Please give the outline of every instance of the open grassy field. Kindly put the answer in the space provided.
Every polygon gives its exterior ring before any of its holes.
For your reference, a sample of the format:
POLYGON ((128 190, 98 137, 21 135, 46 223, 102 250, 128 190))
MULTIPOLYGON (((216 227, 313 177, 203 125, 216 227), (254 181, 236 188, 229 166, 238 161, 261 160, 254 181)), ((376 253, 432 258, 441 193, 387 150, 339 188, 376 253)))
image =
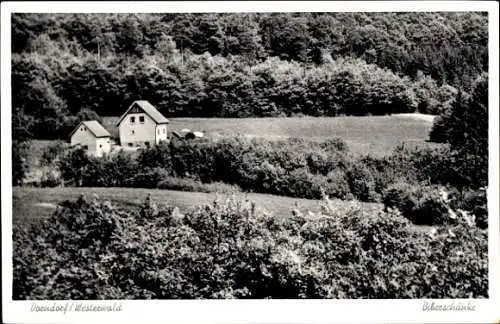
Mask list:
MULTIPOLYGON (((437 145, 426 142, 433 120, 432 116, 413 114, 404 115, 355 117, 337 117, 333 118, 321 117, 271 118, 251 118, 235 119, 213 118, 171 118, 169 131, 179 131, 184 128, 204 131, 210 135, 231 136, 235 134, 276 139, 289 137, 320 138, 340 137, 346 141, 352 152, 360 154, 370 153, 378 156, 388 154, 398 145, 404 143, 408 145, 437 145)), ((148 193, 152 194, 154 200, 174 204, 182 210, 214 199, 216 194, 162 190, 123 188, 13 188, 14 221, 29 222, 51 214, 58 202, 69 199, 76 199, 81 193, 89 195, 96 194, 121 205, 136 206, 142 202, 148 193)), ((239 193, 238 198, 247 197, 261 207, 278 215, 288 215, 296 202, 300 208, 314 210, 319 208, 318 201, 259 194, 251 194, 239 193)), ((32 142, 29 160, 31 166, 36 166, 43 150, 53 142, 36 140, 32 142)), ((106 117, 103 122, 104 126, 113 133, 118 117, 106 117)), ((374 204, 363 204, 368 209, 379 206, 374 204)), ((338 201, 340 207, 346 202, 338 201)))
MULTIPOLYGON (((211 202, 218 197, 223 199, 231 196, 212 193, 187 192, 167 190, 126 188, 49 188, 13 187, 13 221, 30 224, 48 216, 55 210, 57 203, 66 200, 75 200, 82 194, 88 197, 95 195, 119 205, 129 207, 136 207, 143 203, 149 192, 154 201, 159 204, 171 204, 183 211, 198 205, 211 202)), ((316 211, 320 209, 319 201, 253 193, 238 193, 234 195, 238 199, 247 199, 256 203, 258 208, 262 208, 278 216, 286 216, 291 214, 291 210, 296 206, 299 210, 308 211, 306 210, 316 211)), ((381 208, 381 205, 372 203, 363 203, 363 212, 369 214, 381 208)), ((345 207, 347 202, 339 200, 332 200, 339 209, 345 207)))
MULTIPOLYGON (((239 134, 251 137, 263 137, 271 140, 292 137, 323 139, 339 137, 346 141, 351 151, 355 154, 371 154, 377 156, 382 156, 390 154, 396 146, 403 144, 407 146, 437 146, 441 144, 426 142, 434 119, 433 115, 413 114, 401 114, 392 116, 304 117, 280 118, 170 118, 169 133, 186 129, 204 131, 209 136, 232 136, 239 134)), ((55 141, 33 140, 30 146, 28 161, 30 170, 27 179, 37 179, 41 177, 39 161, 44 150, 55 141)), ((116 126, 119 117, 103 117, 103 124, 111 133, 114 137, 118 137, 118 130, 116 126)))
MULTIPOLYGON (((203 131, 210 135, 230 136, 240 134, 255 137, 264 137, 270 139, 276 139, 290 137, 315 138, 326 138, 339 137, 345 140, 352 152, 359 154, 370 153, 378 156, 388 154, 397 146, 403 143, 410 146, 417 145, 436 145, 426 142, 434 117, 429 115, 413 114, 403 114, 390 116, 338 117, 303 117, 281 118, 170 118, 169 132, 185 129, 203 131)), ((117 137, 116 123, 119 117, 104 117, 103 122, 104 126, 117 137)))
MULTIPOLYGON (((415 145, 435 146, 440 144, 426 142, 435 116, 418 114, 401 114, 392 116, 336 117, 332 118, 326 117, 261 118, 174 118, 170 119, 169 131, 179 131, 185 128, 204 131, 209 135, 232 136, 236 134, 241 134, 253 137, 264 137, 270 139, 276 139, 290 137, 317 138, 326 138, 339 137, 345 140, 353 153, 360 154, 370 153, 379 156, 390 154, 395 147, 403 143, 410 146, 415 145)), ((38 161, 44 149, 54 142, 46 140, 32 140, 28 159, 30 166, 37 166, 38 161)), ((103 124, 114 136, 118 138, 118 131, 116 127, 117 117, 103 117, 103 124)))

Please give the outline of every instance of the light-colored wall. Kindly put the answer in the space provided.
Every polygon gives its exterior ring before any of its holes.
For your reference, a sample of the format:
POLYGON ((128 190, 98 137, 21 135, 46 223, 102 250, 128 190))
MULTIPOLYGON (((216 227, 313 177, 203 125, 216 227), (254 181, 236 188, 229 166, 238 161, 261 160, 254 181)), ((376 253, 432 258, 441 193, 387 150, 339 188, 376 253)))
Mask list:
POLYGON ((109 137, 105 137, 101 138, 97 138, 96 141, 96 156, 103 156, 104 154, 108 154, 111 150, 111 141, 109 137))
POLYGON ((87 150, 88 154, 100 157, 110 152, 111 150, 111 142, 109 137, 96 138, 84 125, 80 125, 79 129, 75 131, 71 138, 71 146, 78 145, 83 146, 87 146, 87 150))
POLYGON ((79 125, 79 129, 77 129, 71 137, 71 146, 78 145, 85 146, 85 144, 88 148, 88 153, 91 154, 96 155, 96 139, 94 135, 83 125, 79 125))
POLYGON ((159 144, 160 141, 166 141, 167 139, 167 124, 160 124, 162 125, 157 125, 156 130, 156 144, 159 144))
POLYGON ((156 124, 154 120, 150 118, 147 114, 143 113, 132 113, 125 116, 125 117, 119 125, 120 143, 121 146, 129 146, 129 143, 133 143, 134 146, 144 144, 146 141, 150 143, 150 145, 154 145, 156 138, 156 124), (144 123, 139 123, 139 117, 144 115, 144 123), (135 118, 135 122, 131 124, 130 119, 133 115, 135 118), (134 132, 132 135, 132 130, 134 132))

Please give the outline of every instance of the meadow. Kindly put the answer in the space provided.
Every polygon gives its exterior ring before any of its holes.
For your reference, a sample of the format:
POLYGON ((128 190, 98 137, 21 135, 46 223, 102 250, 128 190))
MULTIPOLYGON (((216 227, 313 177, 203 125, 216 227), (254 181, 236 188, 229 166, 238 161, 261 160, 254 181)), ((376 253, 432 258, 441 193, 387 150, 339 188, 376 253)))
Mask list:
MULTIPOLYGON (((149 194, 154 201, 159 203, 176 206, 183 212, 203 204, 209 203, 219 198, 224 199, 231 195, 225 194, 194 192, 186 192, 170 190, 132 188, 84 188, 80 187, 70 188, 47 188, 13 187, 13 219, 14 223, 32 224, 50 216, 54 211, 58 203, 67 200, 75 200, 84 194, 88 199, 95 195, 104 200, 108 200, 113 203, 126 208, 132 208, 140 206, 149 194)), ((317 212, 320 207, 317 200, 313 200, 254 193, 233 193, 234 198, 254 202, 261 208, 275 215, 289 215, 292 208, 317 212)), ((371 203, 363 203, 363 211, 369 214, 381 208, 381 204, 371 203)), ((332 200, 333 205, 341 209, 348 205, 347 201, 337 200, 332 200)))
MULTIPOLYGON (((350 151, 355 155, 371 154, 375 156, 388 156, 395 147, 403 143, 408 146, 435 146, 440 144, 426 142, 434 116, 421 114, 401 114, 389 116, 371 116, 357 117, 351 116, 330 118, 326 117, 262 118, 174 118, 170 119, 169 132, 181 130, 185 128, 204 131, 208 137, 233 137, 240 134, 250 137, 257 137, 272 140, 284 139, 290 137, 299 137, 307 139, 317 139, 340 138, 347 143, 350 151)), ((31 223, 31 219, 37 219, 50 215, 59 201, 75 199, 81 194, 94 194, 122 205, 136 206, 142 202, 145 196, 149 193, 159 201, 173 204, 184 210, 197 204, 213 200, 217 194, 212 193, 132 188, 43 188, 15 187, 13 193, 14 220, 31 223)), ((317 201, 305 199, 285 197, 267 194, 247 193, 236 193, 237 197, 250 199, 266 210, 280 214, 288 214, 292 205, 297 204, 302 207, 313 211, 317 211, 317 201)), ((47 147, 56 142, 48 140, 32 140, 28 157, 29 168, 28 179, 36 179, 41 177, 40 157, 47 147)), ((104 117, 102 124, 116 137, 116 124, 118 117, 104 117)), ((368 210, 378 204, 366 204, 368 210)))
MULTIPOLYGON (((207 136, 215 136, 231 137, 239 134, 251 137, 260 137, 268 139, 282 139, 291 137, 314 138, 318 139, 341 138, 347 143, 351 152, 358 155, 371 154, 378 156, 384 156, 390 154, 395 147, 400 145, 434 147, 440 144, 427 142, 429 133, 434 119, 434 115, 416 114, 398 114, 390 116, 372 116, 318 117, 264 118, 171 118, 168 131, 170 137, 173 130, 179 132, 183 129, 197 130, 205 132, 207 136)), ((35 139, 31 141, 27 159, 30 169, 39 167, 39 160, 44 150, 55 142, 54 140, 41 140, 35 139)), ((102 117, 102 125, 111 133, 114 138, 118 138, 118 130, 116 126, 119 117, 102 117)), ((69 138, 60 140, 69 142, 69 138)))
MULTIPOLYGON (((179 132, 184 129, 203 131, 209 137, 233 137, 239 134, 251 137, 256 137, 274 140, 296 137, 317 139, 340 138, 346 142, 351 152, 356 155, 370 154, 374 156, 381 157, 389 155, 395 147, 403 144, 408 147, 437 147, 441 144, 428 142, 428 136, 435 116, 423 114, 397 114, 390 116, 366 116, 320 117, 263 118, 171 118, 168 131, 170 137, 173 130, 179 132)), ((41 177, 40 158, 43 152, 57 141, 51 140, 40 140, 34 139, 30 143, 27 159, 29 171, 27 177, 29 182, 41 177)), ((102 117, 102 123, 115 139, 119 137, 116 125, 119 117, 102 117)), ((65 142, 69 139, 60 139, 65 142)))
MULTIPOLYGON (((431 146, 436 144, 426 142, 434 119, 433 115, 415 114, 398 114, 390 116, 368 116, 316 117, 264 118, 171 118, 168 131, 180 131, 185 128, 195 131, 203 131, 209 136, 219 136, 230 137, 239 134, 251 137, 262 137, 268 139, 280 139, 292 137, 325 139, 337 137, 343 139, 348 145, 351 151, 356 154, 372 154, 378 156, 388 155, 397 146, 403 144, 411 146, 431 146)), ((119 117, 103 117, 103 126, 114 136, 118 136, 116 125, 119 117)))

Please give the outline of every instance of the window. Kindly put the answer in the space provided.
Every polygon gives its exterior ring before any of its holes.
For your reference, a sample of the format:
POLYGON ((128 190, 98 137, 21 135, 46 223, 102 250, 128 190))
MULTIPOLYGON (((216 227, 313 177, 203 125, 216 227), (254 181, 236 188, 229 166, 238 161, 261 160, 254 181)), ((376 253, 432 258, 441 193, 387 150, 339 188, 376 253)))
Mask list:
POLYGON ((133 130, 131 130, 131 135, 134 135, 135 133, 135 131, 133 130))
POLYGON ((102 148, 102 144, 100 144, 99 147, 102 148))
POLYGON ((128 143, 128 146, 131 147, 133 146, 133 143, 128 143))
POLYGON ((131 116, 130 118, 130 122, 133 123, 135 123, 135 116, 131 116))
POLYGON ((88 145, 83 145, 83 149, 88 149, 88 145))
POLYGON ((163 128, 163 132, 165 135, 166 131, 166 128, 163 128))
POLYGON ((147 141, 146 140, 145 144, 148 148, 150 145, 151 144, 147 141))
POLYGON ((144 123, 145 121, 144 116, 139 116, 139 121, 140 123, 144 123))

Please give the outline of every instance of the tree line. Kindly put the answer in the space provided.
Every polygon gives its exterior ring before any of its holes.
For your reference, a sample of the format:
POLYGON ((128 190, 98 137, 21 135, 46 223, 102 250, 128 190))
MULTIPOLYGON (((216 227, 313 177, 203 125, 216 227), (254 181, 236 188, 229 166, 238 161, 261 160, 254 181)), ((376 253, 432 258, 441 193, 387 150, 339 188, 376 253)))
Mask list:
POLYGON ((49 39, 64 44, 69 52, 79 49, 99 56, 118 55, 141 57, 156 53, 167 54, 175 50, 197 54, 209 53, 213 56, 219 55, 224 56, 237 55, 249 62, 263 60, 271 56, 303 63, 322 63, 322 50, 330 53, 334 58, 350 56, 357 57, 390 69, 397 74, 415 77, 419 69, 439 81, 457 85, 470 82, 478 73, 487 70, 488 18, 486 13, 476 12, 367 13, 358 12, 354 13, 229 13, 197 14, 192 13, 136 14, 15 14, 12 18, 12 52, 39 51, 49 39))
POLYGON ((417 111, 436 114, 448 110, 458 91, 469 92, 477 76, 487 69, 487 15, 480 13, 282 13, 276 14, 229 14, 13 14, 12 19, 12 81, 13 109, 32 138, 64 138, 80 120, 119 115, 137 98, 148 100, 167 116, 206 117, 292 116, 301 115, 324 116, 380 114, 417 111))

